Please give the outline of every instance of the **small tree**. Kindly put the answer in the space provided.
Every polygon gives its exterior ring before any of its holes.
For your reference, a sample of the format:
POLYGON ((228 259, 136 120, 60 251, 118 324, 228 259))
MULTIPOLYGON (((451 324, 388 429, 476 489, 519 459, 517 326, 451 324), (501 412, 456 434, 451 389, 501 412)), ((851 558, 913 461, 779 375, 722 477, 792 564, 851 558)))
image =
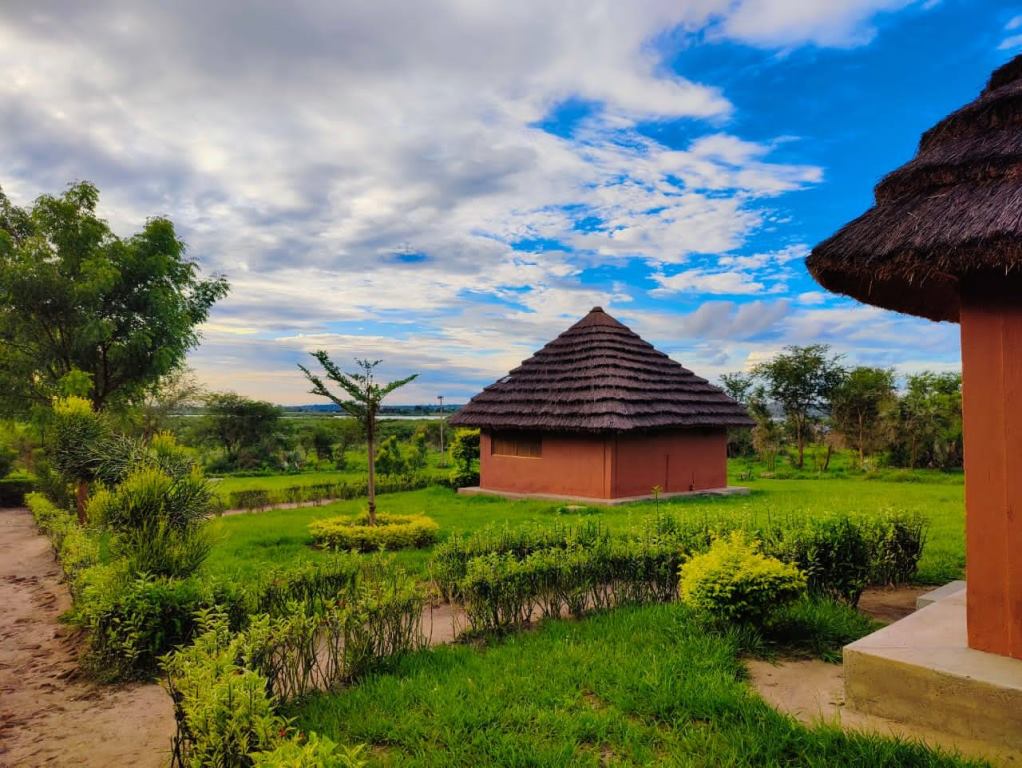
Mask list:
POLYGON ((385 384, 377 384, 374 377, 374 369, 381 361, 355 360, 361 371, 348 373, 342 372, 330 359, 326 351, 321 350, 311 354, 323 368, 328 379, 338 384, 350 399, 344 399, 329 391, 320 377, 312 373, 299 363, 299 367, 313 386, 309 393, 329 399, 359 422, 366 436, 368 459, 368 509, 369 525, 376 525, 375 480, 375 461, 377 418, 381 404, 386 396, 415 379, 417 374, 385 384))
POLYGON ((478 475, 474 469, 474 464, 480 457, 480 433, 478 429, 457 429, 451 441, 450 451, 455 467, 451 474, 452 483, 459 488, 478 482, 478 475))
POLYGON ((55 467, 65 480, 74 484, 78 518, 81 523, 86 522, 86 503, 88 496, 89 485, 99 473, 102 454, 101 445, 109 441, 109 428, 100 415, 96 413, 89 401, 81 397, 56 398, 53 403, 52 459, 55 467))
POLYGON ((750 413, 757 425, 751 429, 751 439, 754 450, 761 460, 765 462, 769 471, 774 472, 776 468, 776 462, 777 456, 783 446, 783 437, 781 427, 773 418, 766 401, 765 392, 761 386, 750 396, 748 407, 750 413))
POLYGON ((894 402, 894 374, 891 370, 872 367, 856 367, 849 372, 847 377, 837 386, 832 395, 832 419, 835 426, 857 450, 859 467, 863 467, 866 453, 874 449, 879 442, 885 426, 884 412, 894 402))
POLYGON ((428 461, 428 445, 426 432, 422 430, 418 430, 412 437, 411 451, 408 458, 409 467, 415 471, 420 471, 426 468, 428 461))
MULTIPOLYGON (((755 379, 751 374, 739 371, 731 373, 722 374, 720 378, 722 388, 727 395, 748 409, 750 400, 754 393, 755 379)), ((747 456, 755 451, 752 439, 752 430, 747 427, 728 428, 727 452, 729 457, 747 456)))
POLYGON ((207 412, 198 429, 204 438, 223 448, 227 463, 233 467, 242 459, 249 464, 266 463, 285 442, 281 424, 281 408, 268 402, 252 400, 234 393, 211 393, 206 399, 207 412))
POLYGON ((754 369, 754 374, 765 382, 768 395, 782 407, 796 442, 798 454, 797 465, 800 470, 804 465, 805 444, 815 421, 828 410, 831 394, 844 378, 844 370, 840 364, 840 356, 831 356, 829 345, 818 344, 801 347, 797 346, 785 346, 785 351, 754 369))
POLYGON ((387 475, 400 475, 405 473, 408 468, 407 458, 402 451, 396 436, 392 435, 382 441, 376 459, 377 468, 380 474, 387 475))

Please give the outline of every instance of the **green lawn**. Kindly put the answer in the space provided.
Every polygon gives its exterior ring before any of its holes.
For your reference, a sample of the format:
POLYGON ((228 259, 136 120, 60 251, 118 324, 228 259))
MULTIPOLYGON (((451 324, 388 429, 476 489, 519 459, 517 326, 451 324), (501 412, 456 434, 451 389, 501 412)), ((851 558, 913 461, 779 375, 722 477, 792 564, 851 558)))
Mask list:
MULTIPOLYGON (((925 583, 942 583, 960 577, 964 564, 963 488, 960 477, 940 480, 920 474, 928 482, 897 482, 848 478, 842 479, 753 480, 741 482, 752 489, 751 495, 720 498, 688 498, 661 502, 661 508, 685 516, 736 517, 758 519, 819 514, 826 512, 871 513, 887 509, 919 512, 930 521, 929 536, 920 567, 919 580, 925 583)), ((311 548, 307 525, 312 520, 333 515, 363 512, 365 500, 354 500, 315 507, 271 511, 223 518, 217 525, 217 543, 205 567, 209 574, 246 578, 267 569, 325 555, 311 548)), ((380 496, 379 510, 396 513, 425 513, 439 522, 442 537, 456 531, 470 531, 492 523, 516 525, 526 522, 566 522, 579 519, 577 515, 559 514, 556 502, 511 501, 490 497, 462 497, 448 489, 436 487, 418 491, 380 496)), ((588 519, 599 519, 613 529, 625 529, 656 513, 652 501, 636 504, 602 508, 588 519)), ((429 551, 397 553, 397 561, 425 576, 429 551)), ((243 478, 247 481, 278 481, 282 478, 243 478)), ((288 483, 294 483, 294 476, 285 476, 288 483)))
MULTIPOLYGON (((342 483, 356 484, 365 482, 367 475, 366 458, 364 454, 349 452, 347 464, 345 470, 312 471, 284 474, 262 475, 250 475, 238 474, 209 478, 215 490, 225 503, 229 500, 229 494, 245 490, 283 490, 290 487, 342 483)), ((432 477, 443 478, 451 472, 450 462, 444 466, 438 466, 439 457, 435 454, 430 454, 428 458, 428 466, 424 473, 432 477)))
POLYGON ((291 711, 301 729, 315 731, 340 741, 371 744, 370 764, 384 766, 621 766, 644 765, 695 766, 947 766, 963 764, 923 748, 874 736, 845 734, 833 728, 808 729, 769 708, 743 681, 743 670, 735 642, 702 630, 675 604, 620 609, 577 622, 548 622, 536 631, 517 634, 483 649, 463 645, 437 648, 400 659, 391 673, 376 675, 345 691, 313 697, 291 711))

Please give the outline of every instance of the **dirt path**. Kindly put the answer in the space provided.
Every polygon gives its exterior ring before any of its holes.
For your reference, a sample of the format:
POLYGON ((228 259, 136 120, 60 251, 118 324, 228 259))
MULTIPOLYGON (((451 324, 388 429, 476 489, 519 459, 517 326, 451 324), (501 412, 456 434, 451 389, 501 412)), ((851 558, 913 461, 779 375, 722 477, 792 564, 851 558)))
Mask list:
POLYGON ((0 509, 0 768, 30 768, 36 766, 72 766, 84 768, 119 766, 154 768, 165 765, 174 725, 170 698, 155 684, 116 687, 95 685, 78 677, 75 645, 58 618, 71 604, 47 539, 38 532, 28 511, 20 509, 0 509))

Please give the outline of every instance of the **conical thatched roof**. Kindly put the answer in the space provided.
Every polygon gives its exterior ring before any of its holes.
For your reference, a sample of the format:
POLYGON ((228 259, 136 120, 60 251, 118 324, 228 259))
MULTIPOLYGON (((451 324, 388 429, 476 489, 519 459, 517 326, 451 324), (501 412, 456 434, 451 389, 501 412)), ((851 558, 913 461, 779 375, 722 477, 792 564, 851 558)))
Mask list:
POLYGON ((995 71, 979 98, 942 120, 922 136, 916 158, 884 178, 875 189, 876 205, 816 247, 807 261, 807 268, 822 286, 868 303, 937 320, 958 320, 960 280, 1022 274, 1022 55, 995 71))
POLYGON ((597 306, 591 312, 504 377, 478 394, 451 419, 453 425, 498 429, 513 429, 554 431, 618 431, 642 429, 748 426, 752 423, 742 406, 718 389, 657 350, 597 306))

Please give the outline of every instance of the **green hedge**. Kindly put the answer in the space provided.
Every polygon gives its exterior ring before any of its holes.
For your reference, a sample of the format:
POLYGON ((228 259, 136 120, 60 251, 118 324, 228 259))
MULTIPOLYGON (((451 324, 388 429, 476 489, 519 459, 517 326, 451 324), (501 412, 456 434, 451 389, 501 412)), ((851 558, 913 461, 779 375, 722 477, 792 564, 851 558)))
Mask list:
POLYGON ((309 530, 318 546, 341 551, 354 550, 364 552, 426 547, 435 542, 439 527, 435 521, 423 515, 393 515, 381 513, 376 515, 376 525, 370 526, 368 515, 335 517, 309 523, 309 530))
POLYGON ((490 630, 506 628, 542 616, 582 612, 626 602, 648 602, 674 599, 678 583, 678 567, 692 556, 707 552, 715 541, 737 530, 759 543, 764 554, 796 567, 805 575, 809 593, 856 604, 865 586, 906 582, 914 576, 925 539, 925 524, 918 516, 890 513, 871 517, 842 515, 773 522, 764 525, 716 520, 691 521, 662 515, 625 534, 613 535, 596 521, 550 527, 488 528, 466 537, 455 535, 436 547, 430 568, 441 594, 464 605, 474 628, 490 630))
POLYGON ((25 505, 27 495, 33 492, 35 484, 33 479, 26 477, 7 477, 0 480, 0 507, 20 507, 25 505))
POLYGON ((453 591, 464 607, 471 629, 478 631, 506 630, 538 618, 553 618, 568 614, 575 616, 620 605, 670 601, 676 597, 679 567, 685 557, 675 546, 650 540, 604 540, 588 547, 573 543, 566 546, 536 549, 521 559, 511 552, 478 555, 467 560, 465 574, 453 591))
MULTIPOLYGON (((227 507, 231 509, 263 510, 275 505, 292 503, 296 504, 313 503, 330 500, 348 500, 368 496, 367 482, 353 483, 346 482, 289 486, 282 489, 248 489, 231 492, 227 499, 227 507)), ((442 479, 423 475, 410 476, 378 480, 376 484, 376 494, 382 494, 417 490, 436 485, 450 485, 442 479)))
POLYGON ((290 723, 278 713, 279 706, 319 690, 331 689, 390 663, 396 656, 425 647, 426 640, 420 628, 425 596, 405 573, 394 568, 392 561, 375 558, 361 563, 357 574, 319 614, 293 602, 286 616, 255 615, 243 631, 234 632, 227 617, 211 611, 201 616, 196 641, 163 659, 163 671, 175 707, 177 728, 173 752, 175 765, 265 766, 362 766, 362 748, 343 748, 310 735, 308 742, 290 733, 290 723))

